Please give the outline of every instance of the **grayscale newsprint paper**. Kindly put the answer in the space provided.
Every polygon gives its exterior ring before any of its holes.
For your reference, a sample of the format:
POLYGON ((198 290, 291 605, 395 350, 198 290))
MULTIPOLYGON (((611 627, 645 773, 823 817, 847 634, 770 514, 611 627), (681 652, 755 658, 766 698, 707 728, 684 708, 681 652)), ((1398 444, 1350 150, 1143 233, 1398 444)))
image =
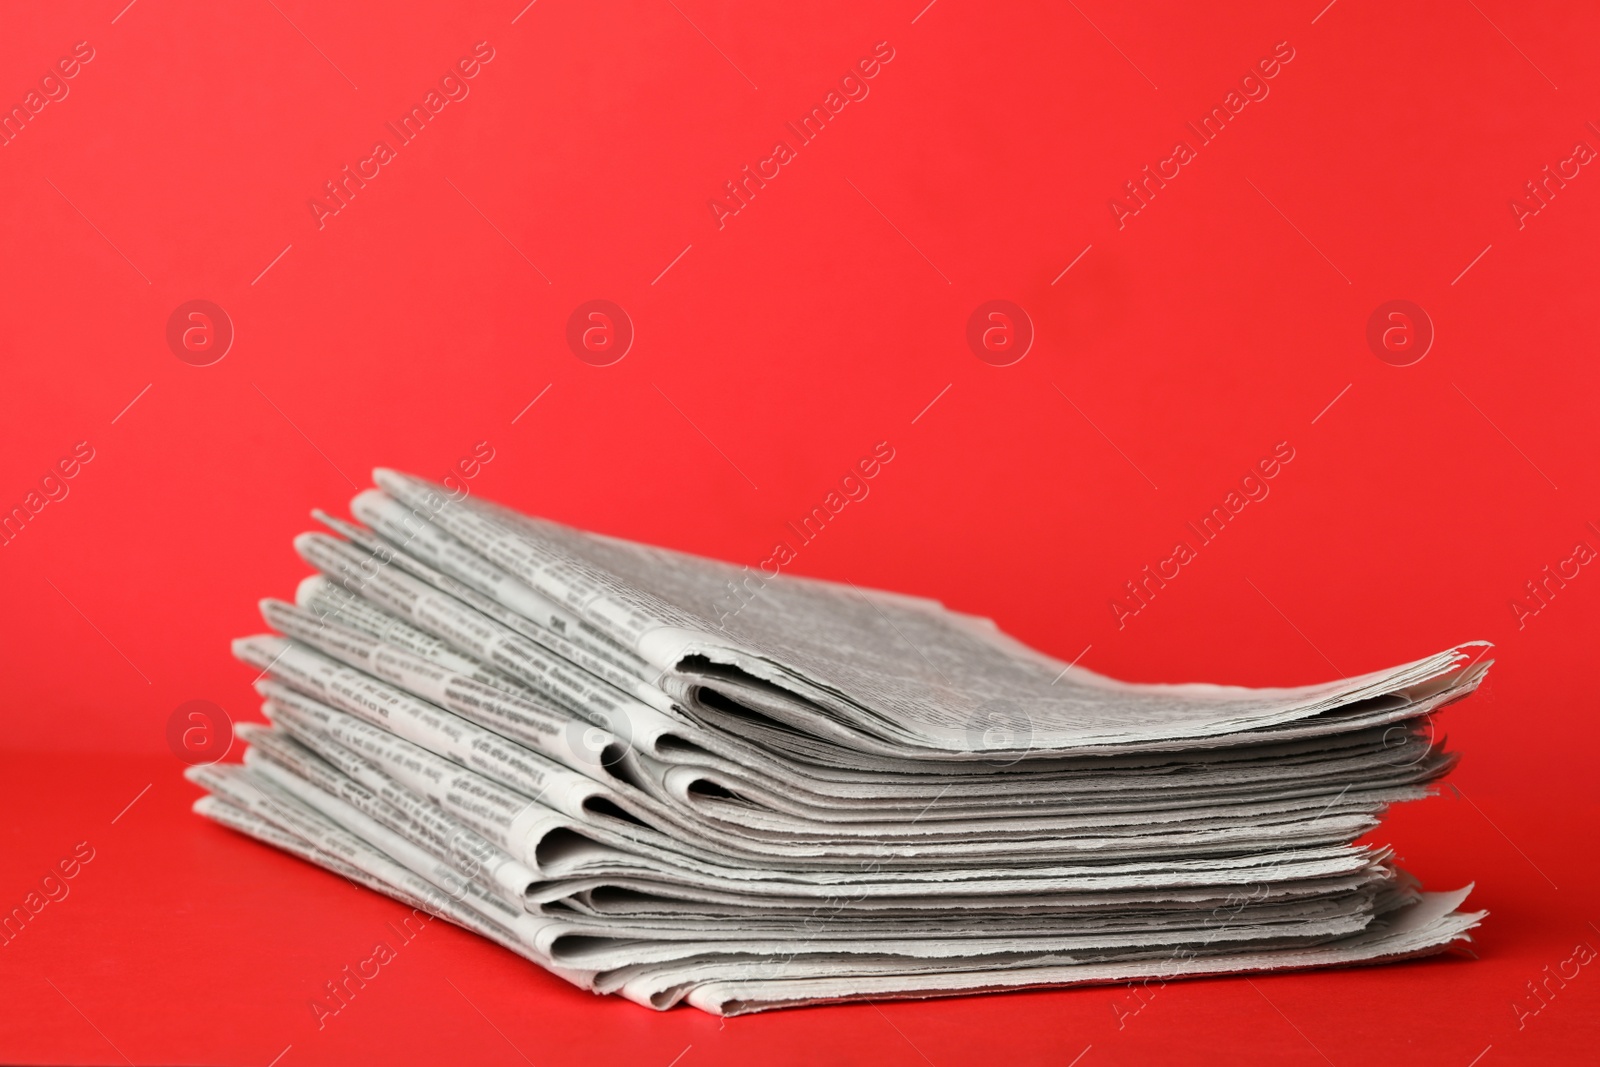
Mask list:
POLYGON ((288 598, 261 602, 267 632, 237 640, 233 652, 256 672, 266 724, 240 725, 244 763, 191 767, 200 815, 470 929, 582 987, 661 1010, 684 1002, 718 1015, 849 999, 884 999, 1379 962, 1434 953, 1465 941, 1484 913, 1461 910, 1468 891, 1423 892, 1384 849, 1361 843, 1392 803, 1425 797, 1454 762, 1437 741, 1431 716, 1477 687, 1489 665, 1487 644, 1465 644, 1375 673, 1297 688, 1126 684, 1056 660, 932 600, 778 575, 567 528, 382 469, 342 519, 316 512, 324 528, 294 542, 312 572, 288 598))

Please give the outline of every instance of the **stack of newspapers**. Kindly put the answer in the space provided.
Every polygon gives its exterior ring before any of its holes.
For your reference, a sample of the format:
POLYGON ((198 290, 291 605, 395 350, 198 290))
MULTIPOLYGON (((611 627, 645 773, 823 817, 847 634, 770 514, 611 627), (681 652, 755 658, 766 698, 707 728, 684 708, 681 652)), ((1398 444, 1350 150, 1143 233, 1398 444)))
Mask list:
POLYGON ((271 634, 239 639, 234 653, 256 670, 267 725, 240 725, 244 762, 193 767, 198 813, 482 935, 582 987, 662 1009, 683 1001, 721 1015, 833 1000, 914 997, 1375 962, 1425 955, 1464 941, 1484 913, 1459 910, 1468 891, 1424 893, 1381 846, 1363 842, 1390 804, 1423 797, 1454 762, 1434 737, 1431 714, 1473 690, 1485 673, 1488 646, 1476 642, 1376 673, 1300 688, 1125 684, 1051 658, 930 600, 759 571, 572 529, 384 469, 350 506, 355 522, 315 513, 329 531, 302 534, 295 548, 314 571, 291 602, 262 602, 271 634))

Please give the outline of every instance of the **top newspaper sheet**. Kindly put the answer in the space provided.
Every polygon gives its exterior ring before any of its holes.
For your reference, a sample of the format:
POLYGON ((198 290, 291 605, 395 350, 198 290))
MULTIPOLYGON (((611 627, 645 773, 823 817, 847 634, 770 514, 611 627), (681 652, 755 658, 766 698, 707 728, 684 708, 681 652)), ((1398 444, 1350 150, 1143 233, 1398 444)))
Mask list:
MULTIPOLYGON (((989 759, 1083 752, 1113 747, 1206 745, 1328 713, 1407 716, 1412 706, 1447 688, 1464 695, 1481 675, 1486 644, 1468 644, 1392 669, 1316 686, 1258 689, 1206 684, 1142 685, 1119 682, 1051 658, 1006 637, 987 620, 957 615, 928 601, 823 581, 760 574, 725 563, 578 531, 473 500, 456 502, 426 482, 390 470, 376 471, 378 486, 541 596, 573 613, 661 672, 651 680, 678 694, 727 687, 772 718, 861 751, 890 755, 989 759)), ((485 588, 487 595, 510 598, 503 588, 485 588)))

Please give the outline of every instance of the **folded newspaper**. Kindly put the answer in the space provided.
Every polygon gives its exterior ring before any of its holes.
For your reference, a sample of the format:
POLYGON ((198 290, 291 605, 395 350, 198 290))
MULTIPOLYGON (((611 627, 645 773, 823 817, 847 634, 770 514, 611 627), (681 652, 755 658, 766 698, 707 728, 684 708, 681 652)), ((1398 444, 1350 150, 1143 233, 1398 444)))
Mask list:
POLYGON ((1468 891, 1424 893, 1384 848, 1362 843, 1390 803, 1424 797, 1455 760, 1433 736, 1432 714, 1478 686, 1490 646, 1474 642, 1384 671, 1301 688, 1125 684, 1051 658, 930 600, 750 569, 559 526, 381 468, 351 506, 354 522, 314 512, 327 529, 294 542, 314 571, 290 602, 262 601, 270 633, 237 640, 234 653, 256 670, 267 724, 240 724, 244 762, 191 767, 199 814, 485 936, 583 988, 662 1009, 684 1002, 718 1015, 829 1001, 915 997, 1376 962, 1426 955, 1465 941, 1484 913, 1460 910, 1468 891))

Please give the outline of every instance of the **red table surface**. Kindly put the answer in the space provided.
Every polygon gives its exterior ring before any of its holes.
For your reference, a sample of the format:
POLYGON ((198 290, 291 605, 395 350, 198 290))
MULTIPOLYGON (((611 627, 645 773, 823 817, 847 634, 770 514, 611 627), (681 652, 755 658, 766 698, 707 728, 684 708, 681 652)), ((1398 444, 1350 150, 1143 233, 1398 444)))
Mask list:
POLYGON ((1454 1065, 1591 1061, 1597 1035, 1596 926, 1594 648, 1600 601, 1594 309, 1600 104, 1593 5, 1473 2, 983 5, 954 0, 761 6, 684 0, 309 4, 107 0, 12 7, 0 38, 0 524, 1 908, 21 906, 63 860, 75 875, 0 951, 0 1063, 870 1063, 1409 1062, 1454 1065), (440 478, 477 452, 471 491, 586 527, 760 566, 791 541, 784 570, 933 596, 1096 671, 1137 680, 1296 684, 1373 669, 1479 637, 1498 645, 1487 688, 1441 720, 1464 761, 1441 797, 1397 810, 1378 834, 1432 888, 1478 883, 1471 904, 1492 911, 1466 956, 1372 969, 1173 983, 1141 1007, 1118 987, 811 1009, 726 1021, 592 997, 459 930, 432 924, 320 1030, 309 1000, 390 933, 401 906, 197 819, 165 730, 176 707, 199 698, 253 720, 257 703, 226 641, 259 629, 256 598, 289 595, 305 570, 288 545, 313 505, 338 509, 379 463, 440 478), (613 364, 567 342, 568 318, 596 298, 623 309, 632 346, 613 364), (968 345, 968 320, 991 299, 1021 307, 1034 339, 1020 362, 968 345), (880 442, 895 457, 810 542, 792 532, 880 442), (1125 586, 1172 557, 1181 539, 1195 556, 1136 602, 1125 586), (1238 513, 1204 544, 1189 524, 1232 502, 1238 513), (1294 456, 1269 482, 1245 479, 1273 451, 1294 456), (416 104, 427 121, 409 141, 393 130, 416 104), (826 122, 809 141, 793 128, 816 107, 826 122), (1416 363, 1403 341, 1432 338, 1416 363))

